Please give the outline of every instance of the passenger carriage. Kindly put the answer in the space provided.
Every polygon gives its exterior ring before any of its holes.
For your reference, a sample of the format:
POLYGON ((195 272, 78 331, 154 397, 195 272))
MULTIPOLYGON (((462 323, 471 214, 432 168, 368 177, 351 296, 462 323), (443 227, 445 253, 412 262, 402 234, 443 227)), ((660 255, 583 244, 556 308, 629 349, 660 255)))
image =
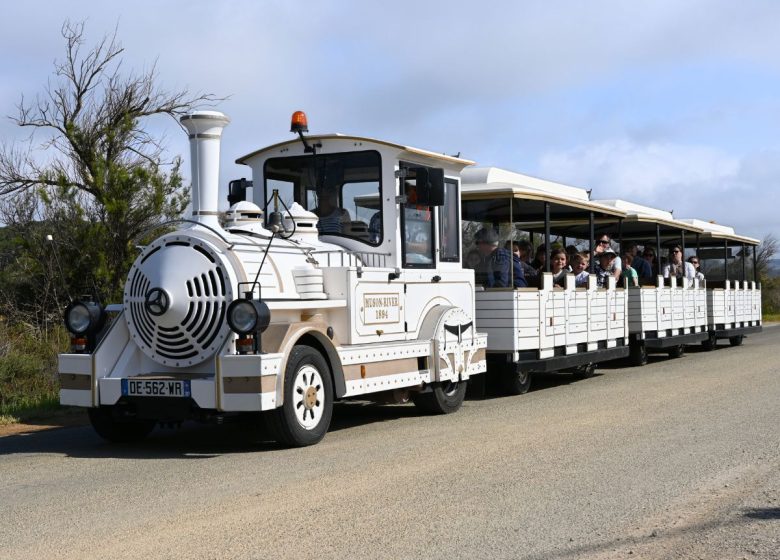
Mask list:
POLYGON ((587 287, 575 287, 574 275, 567 275, 564 287, 554 286, 548 262, 553 235, 563 245, 578 241, 581 249, 593 250, 593 239, 597 232, 614 230, 618 221, 626 216, 622 210, 590 201, 587 190, 556 183, 497 168, 467 169, 462 173, 463 189, 463 230, 465 262, 477 270, 476 317, 478 331, 488 333, 488 375, 498 373, 503 377, 505 388, 511 393, 519 394, 528 390, 532 373, 570 371, 583 375, 591 374, 596 363, 623 357, 629 355, 628 328, 628 292, 612 278, 604 289, 597 287, 595 277, 591 275, 587 287), (538 285, 527 287, 488 287, 480 278, 475 233, 485 227, 499 231, 499 247, 504 248, 513 241, 525 239, 547 244, 547 265, 538 285))
POLYGON ((684 261, 687 254, 693 254, 692 243, 704 231, 689 222, 677 220, 669 212, 621 200, 600 200, 602 204, 623 210, 626 214, 619 224, 618 236, 622 247, 630 240, 655 251, 656 265, 653 277, 642 282, 639 288, 629 290, 628 316, 631 347, 631 360, 634 365, 645 365, 648 352, 666 352, 671 357, 682 357, 686 345, 700 342, 708 338, 707 301, 704 281, 662 277, 662 260, 672 246, 681 245, 684 261))
POLYGON ((706 278, 708 338, 702 342, 706 349, 714 348, 718 340, 728 339, 731 345, 741 345, 745 335, 760 332, 762 328, 761 288, 757 278, 756 253, 759 240, 743 236, 737 235, 731 227, 695 219, 684 219, 683 221, 701 230, 701 234, 696 240, 696 254, 699 258, 706 278))

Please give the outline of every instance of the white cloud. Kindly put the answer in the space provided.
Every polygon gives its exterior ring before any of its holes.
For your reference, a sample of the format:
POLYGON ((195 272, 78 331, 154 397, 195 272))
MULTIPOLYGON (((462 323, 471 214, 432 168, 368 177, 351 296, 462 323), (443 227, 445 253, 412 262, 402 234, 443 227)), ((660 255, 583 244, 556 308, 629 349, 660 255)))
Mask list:
POLYGON ((665 143, 638 143, 624 137, 570 150, 549 152, 540 159, 538 173, 543 177, 593 189, 594 199, 620 198, 666 210, 673 210, 676 217, 705 219, 732 226, 741 234, 761 238, 766 234, 777 230, 777 209, 780 205, 780 151, 768 150, 739 157, 713 147, 665 143))

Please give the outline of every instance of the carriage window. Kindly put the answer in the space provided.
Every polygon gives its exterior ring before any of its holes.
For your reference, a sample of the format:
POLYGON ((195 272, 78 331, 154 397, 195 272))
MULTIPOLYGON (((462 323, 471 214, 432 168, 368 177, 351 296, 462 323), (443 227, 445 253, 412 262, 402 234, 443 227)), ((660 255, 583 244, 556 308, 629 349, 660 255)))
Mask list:
POLYGON ((445 180, 444 201, 444 205, 439 208, 439 229, 440 251, 439 259, 443 262, 460 262, 460 225, 458 213, 458 185, 456 181, 448 179, 445 180))
POLYGON ((280 197, 289 207, 293 201, 319 216, 318 227, 321 235, 333 235, 351 238, 373 245, 378 245, 382 239, 381 182, 381 158, 377 152, 370 151, 268 159, 264 169, 266 195, 268 199, 273 189, 279 189, 280 197))

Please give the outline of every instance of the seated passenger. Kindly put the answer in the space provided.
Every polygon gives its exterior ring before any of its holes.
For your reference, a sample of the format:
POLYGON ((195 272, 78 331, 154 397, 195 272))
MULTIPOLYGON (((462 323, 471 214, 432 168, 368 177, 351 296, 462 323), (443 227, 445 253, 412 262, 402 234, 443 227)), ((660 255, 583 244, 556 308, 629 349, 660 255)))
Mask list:
POLYGON ((700 264, 698 256, 691 256, 687 261, 694 266, 695 272, 695 278, 701 281, 705 280, 704 274, 700 270, 700 264))
POLYGON ((476 233, 475 240, 482 257, 481 272, 480 277, 484 278, 485 286, 489 288, 510 287, 510 263, 512 263, 513 287, 527 287, 520 262, 514 260, 511 253, 506 249, 498 247, 498 234, 491 228, 482 228, 476 233))
POLYGON ((553 277, 553 283, 558 286, 565 287, 565 277, 570 271, 567 265, 567 252, 562 248, 557 248, 552 250, 550 258, 551 258, 551 270, 553 277))
POLYGON ((636 272, 638 279, 649 279, 653 277, 651 266, 649 262, 641 258, 638 254, 638 245, 634 242, 627 242, 623 250, 624 254, 630 254, 632 257, 632 262, 631 266, 636 272))
POLYGON ((679 279, 686 278, 693 280, 696 273, 694 266, 689 262, 683 262, 683 251, 681 245, 675 245, 669 249, 669 260, 662 270, 662 274, 664 278, 669 278, 673 276, 679 279))
POLYGON ((589 253, 586 251, 575 254, 572 259, 572 270, 575 275, 575 287, 587 287, 589 275, 588 269, 589 265, 589 253))
POLYGON ((622 265, 621 260, 611 248, 611 236, 607 233, 600 235, 595 246, 594 255, 601 263, 600 255, 607 251, 613 251, 613 257, 611 261, 611 269, 610 271, 614 277, 619 280, 622 269, 622 265))
MULTIPOLYGON (((623 267, 620 280, 620 285, 623 286, 627 282, 627 287, 634 287, 639 285, 638 275, 637 271, 633 267, 634 257, 629 251, 623 254, 623 267)), ((642 259, 637 258, 636 260, 641 261, 642 259)))
POLYGON ((608 278, 613 275, 613 262, 616 258, 616 254, 610 247, 597 254, 598 261, 595 270, 597 281, 597 286, 603 288, 608 288, 608 278))
POLYGON ((659 273, 659 269, 658 264, 656 258, 656 254, 655 249, 647 245, 645 245, 643 253, 643 260, 647 262, 650 266, 651 272, 651 277, 657 276, 659 273))
POLYGON ((318 192, 318 205, 313 211, 319 218, 317 226, 320 234, 341 234, 348 230, 351 220, 348 210, 341 208, 338 202, 338 192, 334 189, 323 189, 318 192))
POLYGON ((368 231, 369 237, 369 241, 375 244, 381 242, 382 228, 382 211, 378 211, 373 214, 369 222, 368 231))
POLYGON ((522 269, 525 283, 529 285, 536 281, 539 272, 529 264, 528 260, 532 251, 532 246, 529 241, 521 240, 512 242, 512 247, 513 257, 518 260, 522 269))

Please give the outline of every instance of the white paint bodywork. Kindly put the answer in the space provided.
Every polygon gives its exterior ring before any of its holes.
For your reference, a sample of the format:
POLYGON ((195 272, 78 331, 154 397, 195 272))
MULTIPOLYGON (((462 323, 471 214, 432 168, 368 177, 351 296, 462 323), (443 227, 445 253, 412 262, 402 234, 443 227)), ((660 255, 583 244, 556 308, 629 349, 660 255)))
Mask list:
MULTIPOLYGON (((394 144, 366 139, 322 137, 320 153, 373 149, 381 154, 385 238, 379 248, 339 236, 317 235, 316 229, 301 227, 291 239, 273 238, 259 221, 248 218, 262 207, 263 162, 269 157, 304 154, 299 140, 262 150, 244 159, 254 172, 253 200, 241 203, 230 213, 227 231, 212 219, 217 190, 215 166, 219 156, 219 136, 228 119, 213 112, 185 121, 191 135, 194 178, 193 219, 199 222, 157 239, 140 254, 133 268, 151 287, 163 287, 172 303, 160 319, 146 317, 141 306, 146 288, 126 291, 124 312, 115 317, 111 327, 92 355, 60 355, 60 373, 90 375, 91 390, 62 389, 61 402, 81 406, 115 405, 121 399, 121 379, 137 377, 190 380, 193 400, 202 409, 225 411, 255 411, 275 409, 283 404, 286 358, 301 336, 317 336, 326 349, 334 374, 384 364, 386 374, 344 378, 342 397, 356 396, 438 381, 463 380, 485 371, 486 336, 473 328, 453 336, 443 329, 453 321, 474 323, 474 274, 457 263, 436 261, 434 268, 404 269, 401 265, 401 241, 396 172, 401 161, 444 168, 446 176, 458 180, 461 169, 472 162, 394 144), (199 277, 205 255, 227 283, 222 297, 207 296, 216 303, 240 297, 243 284, 257 279, 260 295, 271 311, 271 328, 291 329, 278 348, 259 355, 236 355, 234 333, 214 338, 217 347, 203 346, 195 357, 180 359, 160 356, 160 346, 141 343, 142 329, 148 329, 147 338, 159 343, 159 326, 173 328, 190 304, 206 301, 206 295, 194 292, 187 279, 199 277), (391 302, 378 323, 366 303, 391 302), (173 267, 165 260, 169 254, 177 256, 173 267), (134 319, 129 316, 133 301, 137 302, 134 319), (235 385, 257 388, 230 391, 235 385), (332 328, 330 339, 323 331, 332 328)), ((311 222, 313 214, 295 206, 286 219, 311 222)), ((181 340, 195 341, 198 333, 184 333, 181 340)))

